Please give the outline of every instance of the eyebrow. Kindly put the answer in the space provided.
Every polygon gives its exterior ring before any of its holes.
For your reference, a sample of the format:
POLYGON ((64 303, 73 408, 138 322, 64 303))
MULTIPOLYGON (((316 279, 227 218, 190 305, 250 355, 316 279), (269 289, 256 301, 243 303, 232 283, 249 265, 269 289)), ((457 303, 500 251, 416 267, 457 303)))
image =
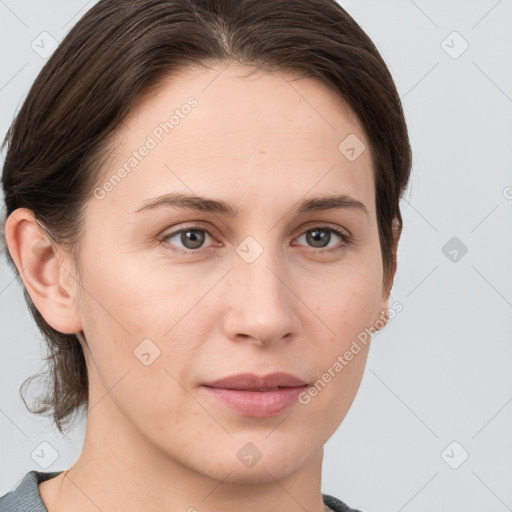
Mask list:
MULTIPOLYGON (((206 198, 195 195, 189 195, 178 192, 172 192, 144 201, 140 207, 134 213, 138 213, 163 207, 191 209, 199 212, 219 214, 230 217, 239 217, 240 211, 224 201, 206 198)), ((369 213, 366 207, 363 203, 348 195, 347 194, 311 198, 300 201, 295 209, 296 214, 301 214, 338 209, 350 209, 363 212, 369 218, 369 213)))

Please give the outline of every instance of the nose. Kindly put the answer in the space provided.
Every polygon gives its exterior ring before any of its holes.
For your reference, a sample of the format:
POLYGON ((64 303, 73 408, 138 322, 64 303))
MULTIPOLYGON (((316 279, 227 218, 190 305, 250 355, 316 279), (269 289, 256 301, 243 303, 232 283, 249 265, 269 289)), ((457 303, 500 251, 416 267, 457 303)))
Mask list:
POLYGON ((265 258, 263 253, 256 261, 249 263, 240 258, 235 263, 231 271, 227 276, 224 291, 225 303, 223 329, 226 337, 236 342, 250 342, 263 346, 272 345, 289 341, 295 337, 299 331, 300 323, 297 311, 300 301, 293 291, 293 284, 291 280, 291 274, 284 263, 278 263, 275 259, 265 258))

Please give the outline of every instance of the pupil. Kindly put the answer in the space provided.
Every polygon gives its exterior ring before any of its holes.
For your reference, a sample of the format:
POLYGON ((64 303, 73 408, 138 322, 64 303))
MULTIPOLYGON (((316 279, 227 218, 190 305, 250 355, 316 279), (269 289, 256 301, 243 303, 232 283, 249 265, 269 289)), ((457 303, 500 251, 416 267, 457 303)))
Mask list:
POLYGON ((195 249, 199 248, 202 244, 204 240, 204 235, 197 236, 197 233, 202 233, 199 231, 190 230, 182 233, 182 242, 184 246, 191 249, 195 249), (191 242, 192 246, 189 245, 189 242, 191 242), (187 237, 190 235, 190 238, 187 237))
MULTIPOLYGON (((330 235, 324 230, 319 230, 315 229, 315 230, 310 231, 308 237, 309 238, 313 241, 313 246, 318 247, 325 247, 326 243, 322 245, 322 240, 328 243, 330 235), (317 242, 320 242, 320 245, 317 245, 317 242)), ((310 241, 309 239, 308 242, 310 241)))

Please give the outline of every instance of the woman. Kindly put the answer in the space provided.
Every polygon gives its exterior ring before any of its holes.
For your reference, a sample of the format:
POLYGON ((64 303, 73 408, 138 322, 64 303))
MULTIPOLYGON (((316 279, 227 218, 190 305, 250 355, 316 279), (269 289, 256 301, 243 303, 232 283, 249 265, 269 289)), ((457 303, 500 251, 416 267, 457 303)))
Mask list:
POLYGON ((404 116, 394 83, 378 51, 356 22, 333 0, 101 0, 77 23, 44 66, 6 137, 8 148, 2 178, 6 207, 5 237, 9 261, 20 275, 30 310, 49 344, 54 387, 36 412, 51 414, 59 431, 77 412, 87 410, 87 428, 81 456, 68 471, 47 473, 32 470, 13 491, 0 499, 2 510, 94 511, 213 510, 352 511, 346 503, 321 493, 322 448, 347 414, 361 382, 372 333, 386 325, 402 221, 398 204, 409 179, 411 156, 404 116))

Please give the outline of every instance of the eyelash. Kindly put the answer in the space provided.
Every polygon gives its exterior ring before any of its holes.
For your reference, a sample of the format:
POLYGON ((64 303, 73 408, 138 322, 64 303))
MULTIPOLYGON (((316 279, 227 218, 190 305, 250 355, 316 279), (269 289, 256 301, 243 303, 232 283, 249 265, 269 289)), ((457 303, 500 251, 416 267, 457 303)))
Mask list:
MULTIPOLYGON (((337 252, 351 245, 352 241, 351 237, 340 230, 329 226, 315 226, 308 229, 299 236, 301 236, 309 232, 317 230, 329 232, 336 234, 342 240, 342 245, 340 246, 328 249, 313 249, 313 252, 319 254, 337 252)), ((190 255, 193 255, 204 250, 204 248, 185 250, 177 249, 169 247, 172 245, 164 241, 168 239, 187 231, 199 231, 207 233, 211 237, 213 237, 208 230, 198 226, 192 226, 180 229, 167 234, 161 239, 161 241, 167 249, 175 253, 190 255)))

